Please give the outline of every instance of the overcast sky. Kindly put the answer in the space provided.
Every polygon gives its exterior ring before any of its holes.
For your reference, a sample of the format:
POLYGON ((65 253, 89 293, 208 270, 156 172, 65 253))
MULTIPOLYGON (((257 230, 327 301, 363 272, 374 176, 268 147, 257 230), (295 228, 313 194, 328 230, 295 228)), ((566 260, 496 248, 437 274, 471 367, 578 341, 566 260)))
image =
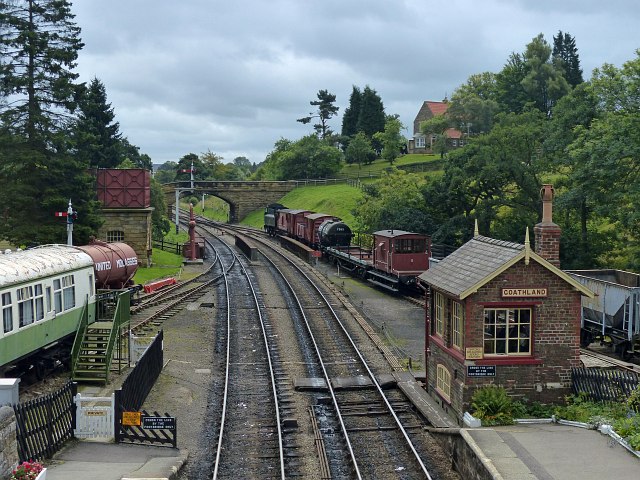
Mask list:
POLYGON ((475 73, 501 71, 511 52, 523 52, 530 41, 541 32, 549 44, 560 29, 575 38, 585 78, 589 78, 593 68, 609 63, 619 66, 635 57, 635 50, 640 48, 640 7, 636 0, 272 0, 73 0, 72 9, 85 46, 79 55, 77 71, 82 82, 97 77, 104 85, 122 134, 157 164, 177 160, 187 153, 215 152, 229 162, 240 155, 261 163, 279 138, 296 140, 311 132, 313 127, 295 121, 313 110, 309 104, 323 88, 336 95, 340 113, 330 121, 333 131, 341 131, 342 116, 353 86, 374 88, 382 100, 387 114, 397 114, 409 129, 423 100, 441 101, 475 73))

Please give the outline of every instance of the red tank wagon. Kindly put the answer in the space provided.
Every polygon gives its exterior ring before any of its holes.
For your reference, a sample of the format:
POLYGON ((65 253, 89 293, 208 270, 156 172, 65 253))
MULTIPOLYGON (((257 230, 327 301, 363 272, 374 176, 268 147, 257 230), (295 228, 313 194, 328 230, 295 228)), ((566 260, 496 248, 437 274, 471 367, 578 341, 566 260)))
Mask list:
POLYGON ((110 243, 95 241, 89 245, 75 247, 88 254, 93 259, 96 281, 96 287, 99 289, 118 289, 126 287, 137 271, 138 265, 138 259, 134 249, 125 243, 110 243))

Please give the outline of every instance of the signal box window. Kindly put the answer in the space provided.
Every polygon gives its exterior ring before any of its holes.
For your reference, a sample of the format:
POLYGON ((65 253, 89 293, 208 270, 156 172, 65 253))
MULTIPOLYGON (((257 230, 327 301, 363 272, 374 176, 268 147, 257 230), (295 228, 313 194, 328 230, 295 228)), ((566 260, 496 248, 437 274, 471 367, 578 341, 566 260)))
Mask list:
POLYGON ((124 231, 117 230, 107 231, 107 242, 123 242, 124 240, 124 231))
POLYGON ((444 397, 447 402, 450 402, 451 386, 451 376, 449 372, 445 366, 441 364, 437 364, 437 391, 444 397))
POLYGON ((507 355, 516 356, 531 355, 531 330, 532 308, 488 308, 484 310, 484 355, 507 355))
POLYGON ((7 292, 2 294, 2 305, 3 323, 4 333, 7 333, 13 330, 13 314, 11 296, 11 292, 7 292))
POLYGON ((441 337, 444 337, 444 298, 442 294, 436 292, 434 297, 435 303, 435 334, 441 337))
POLYGON ((462 350, 463 313, 462 306, 459 302, 452 302, 452 342, 455 347, 462 350))

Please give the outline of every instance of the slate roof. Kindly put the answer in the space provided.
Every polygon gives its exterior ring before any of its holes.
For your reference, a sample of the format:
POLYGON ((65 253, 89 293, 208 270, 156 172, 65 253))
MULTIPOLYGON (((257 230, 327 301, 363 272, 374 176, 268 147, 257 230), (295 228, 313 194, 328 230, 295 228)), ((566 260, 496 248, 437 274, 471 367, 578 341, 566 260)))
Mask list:
POLYGON ((383 230, 377 231, 373 233, 374 236, 378 236, 390 238, 394 238, 407 235, 422 235, 412 232, 411 232, 400 230, 392 229, 394 230, 388 229, 387 230, 383 230))
POLYGON ((476 235, 475 237, 425 272, 419 276, 419 280, 462 300, 503 271, 526 256, 535 261, 570 284, 585 295, 593 298, 594 294, 591 290, 585 287, 565 273, 532 251, 526 251, 525 245, 476 235))
POLYGON ((464 292, 498 270, 521 254, 524 249, 524 245, 490 238, 477 235, 458 249, 425 272, 418 277, 424 282, 428 283, 448 293, 458 297, 464 292))

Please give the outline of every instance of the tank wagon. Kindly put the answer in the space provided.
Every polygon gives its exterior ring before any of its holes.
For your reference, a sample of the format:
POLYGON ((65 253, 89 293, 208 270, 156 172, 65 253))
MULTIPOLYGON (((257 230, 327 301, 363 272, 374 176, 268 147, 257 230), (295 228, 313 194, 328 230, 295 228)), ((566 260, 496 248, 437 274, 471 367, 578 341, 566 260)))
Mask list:
POLYGON ((582 297, 581 340, 581 346, 586 347, 594 341, 609 344, 620 357, 626 360, 640 352, 640 275, 635 273, 612 269, 601 270, 575 270, 567 271, 572 277, 597 294, 593 299, 582 297))
POLYGON ((336 265, 354 275, 377 285, 395 292, 403 288, 411 288, 416 286, 416 277, 428 269, 431 250, 430 238, 426 235, 398 230, 381 230, 373 234, 370 246, 352 245, 353 234, 349 226, 335 216, 298 209, 288 209, 279 204, 270 204, 265 210, 264 229, 272 235, 287 235, 321 252, 323 256, 336 265))
POLYGON ((0 376, 9 368, 17 366, 21 372, 33 364, 37 369, 50 367, 64 358, 73 342, 80 319, 85 314, 90 324, 96 320, 96 303, 99 289, 121 288, 129 283, 137 268, 137 258, 132 248, 122 243, 109 244, 95 244, 79 247, 60 245, 51 245, 0 254, 0 300, 2 311, 2 327, 0 331, 0 376))

